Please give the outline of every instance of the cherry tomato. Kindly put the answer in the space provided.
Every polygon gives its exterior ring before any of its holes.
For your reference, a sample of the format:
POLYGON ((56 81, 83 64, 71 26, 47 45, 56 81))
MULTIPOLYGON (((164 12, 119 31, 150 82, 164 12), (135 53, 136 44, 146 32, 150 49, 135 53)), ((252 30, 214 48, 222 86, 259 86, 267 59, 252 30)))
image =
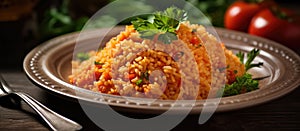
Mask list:
POLYGON ((300 16, 290 11, 282 9, 280 9, 280 12, 272 10, 273 9, 266 9, 261 11, 253 17, 249 27, 249 33, 255 35, 267 38, 278 42, 291 48, 297 50, 300 46, 300 42, 299 44, 300 38, 300 16), (283 13, 285 15, 283 18, 279 18, 281 17, 283 13))
POLYGON ((253 16, 257 13, 263 9, 267 8, 267 7, 275 5, 275 2, 271 0, 265 0, 261 2, 254 2, 259 0, 247 0, 252 2, 241 1, 237 1, 232 4, 226 11, 225 14, 224 23, 226 28, 239 31, 247 32, 248 28, 249 25, 253 16))

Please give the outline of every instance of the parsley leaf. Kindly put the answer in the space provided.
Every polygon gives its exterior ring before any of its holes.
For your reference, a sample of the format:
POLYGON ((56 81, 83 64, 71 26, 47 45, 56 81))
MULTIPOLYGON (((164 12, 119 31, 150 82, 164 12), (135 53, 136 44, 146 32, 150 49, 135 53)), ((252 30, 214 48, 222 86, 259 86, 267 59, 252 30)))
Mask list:
POLYGON ((157 34, 160 33, 160 30, 155 27, 155 25, 147 20, 141 19, 142 18, 138 18, 134 21, 132 21, 132 23, 135 29, 140 33, 142 38, 152 39, 156 33, 157 34))
POLYGON ((136 85, 139 86, 143 81, 144 80, 140 79, 136 81, 136 85))
POLYGON ((255 57, 259 55, 260 51, 259 49, 254 49, 250 51, 247 55, 247 60, 245 64, 244 61, 244 53, 240 52, 239 52, 235 55, 240 59, 241 63, 244 63, 245 65, 246 71, 247 71, 252 68, 255 67, 259 67, 263 65, 263 63, 262 62, 254 63, 252 65, 252 63, 255 58, 255 57))
POLYGON ((236 55, 240 60, 241 63, 244 63, 244 52, 243 54, 240 50, 236 55))
POLYGON ((132 23, 135 29, 140 33, 142 38, 151 39, 153 39, 155 35, 159 35, 158 39, 166 44, 170 44, 173 40, 177 40, 176 31, 180 23, 181 22, 186 20, 187 18, 187 14, 185 11, 178 8, 174 6, 167 8, 165 11, 161 12, 157 12, 152 16, 150 17, 153 19, 146 20, 139 18, 135 19, 137 20, 132 21, 132 23))
POLYGON ((245 64, 246 70, 250 70, 248 69, 255 67, 259 67, 264 64, 262 62, 251 64, 254 59, 257 55, 259 55, 260 50, 258 49, 254 49, 252 50, 247 54, 247 58, 248 58, 245 64))
POLYGON ((76 57, 81 63, 83 61, 89 59, 89 57, 90 57, 88 53, 81 52, 77 54, 76 57))
MULTIPOLYGON (((224 89, 223 87, 223 91, 224 91, 222 96, 224 97, 226 96, 230 96, 237 95, 243 93, 252 91, 258 89, 258 80, 254 80, 252 79, 252 75, 248 73, 245 73, 243 76, 239 77, 237 77, 235 82, 229 85, 227 84, 226 84, 224 89)), ((222 91, 221 89, 220 91, 222 91)))
POLYGON ((103 65, 105 64, 100 62, 94 61, 94 64, 97 65, 103 65))

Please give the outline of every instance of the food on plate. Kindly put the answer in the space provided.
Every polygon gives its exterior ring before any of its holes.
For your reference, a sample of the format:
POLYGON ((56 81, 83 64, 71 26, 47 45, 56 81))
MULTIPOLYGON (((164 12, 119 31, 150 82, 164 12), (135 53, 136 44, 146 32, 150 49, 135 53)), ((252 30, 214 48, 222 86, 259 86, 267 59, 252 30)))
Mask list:
POLYGON ((233 54, 233 52, 227 49, 224 45, 217 41, 215 37, 207 32, 204 26, 190 23, 186 20, 187 16, 186 12, 175 7, 171 7, 162 12, 156 12, 150 21, 138 18, 129 25, 118 35, 110 39, 103 48, 97 51, 91 51, 83 54, 79 52, 77 60, 72 61, 72 73, 69 77, 70 83, 83 88, 103 93, 116 95, 147 98, 154 98, 166 100, 187 99, 207 99, 210 91, 215 92, 216 96, 221 90, 225 92, 227 96, 233 95, 250 91, 258 88, 258 84, 256 80, 252 80, 252 76, 246 72, 248 69, 262 65, 262 63, 254 64, 250 64, 258 54, 260 50, 253 50, 247 56, 248 59, 244 65, 244 53, 233 54), (209 50, 217 52, 224 52, 227 61, 211 62, 221 58, 222 53, 216 53, 209 55, 209 50), (249 86, 250 88, 244 87, 249 86))
MULTIPOLYGON (((254 80, 252 79, 252 75, 246 72, 241 76, 239 76, 235 78, 233 83, 229 84, 226 84, 225 87, 220 90, 219 89, 220 93, 219 96, 224 96, 222 97, 229 96, 245 93, 258 89, 258 80, 254 80)), ((263 65, 263 63, 262 62, 254 63, 252 62, 257 55, 259 55, 260 50, 256 49, 252 49, 247 55, 247 59, 245 63, 244 56, 245 54, 241 52, 237 53, 236 55, 240 60, 242 64, 243 62, 245 66, 245 70, 247 71, 252 68, 255 67, 259 67, 263 65)))

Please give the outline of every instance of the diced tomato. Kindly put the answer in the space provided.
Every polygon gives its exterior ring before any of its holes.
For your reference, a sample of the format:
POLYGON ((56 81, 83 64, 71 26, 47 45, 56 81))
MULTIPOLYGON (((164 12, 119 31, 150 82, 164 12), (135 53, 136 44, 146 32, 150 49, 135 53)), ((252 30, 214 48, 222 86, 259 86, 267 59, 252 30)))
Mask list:
POLYGON ((105 72, 101 75, 104 75, 104 79, 106 80, 110 80, 111 78, 111 77, 108 72, 105 72))
POLYGON ((129 74, 128 76, 129 80, 131 80, 137 76, 134 74, 129 74))
POLYGON ((95 64, 95 67, 99 69, 103 68, 102 67, 102 65, 100 64, 95 64))
POLYGON ((234 71, 230 70, 227 70, 227 74, 226 75, 228 82, 228 84, 231 84, 235 82, 236 78, 234 71))
POLYGON ((94 76, 95 76, 95 80, 98 81, 101 75, 101 72, 97 71, 95 71, 94 76))
POLYGON ((191 44, 196 45, 200 43, 200 41, 198 37, 197 36, 193 36, 190 41, 191 44))
POLYGON ((127 36, 123 34, 121 34, 119 38, 119 41, 122 41, 127 38, 127 36))
POLYGON ((98 86, 98 90, 102 93, 107 93, 109 91, 107 87, 102 85, 100 86, 98 86))

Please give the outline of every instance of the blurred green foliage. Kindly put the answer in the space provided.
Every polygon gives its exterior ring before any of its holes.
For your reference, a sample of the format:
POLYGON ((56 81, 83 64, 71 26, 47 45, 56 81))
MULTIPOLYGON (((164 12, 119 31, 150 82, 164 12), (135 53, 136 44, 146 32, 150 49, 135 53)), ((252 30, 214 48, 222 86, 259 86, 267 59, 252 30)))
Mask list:
POLYGON ((88 19, 88 17, 81 17, 77 19, 72 18, 70 15, 68 8, 69 0, 63 0, 60 6, 58 7, 52 7, 48 10, 46 11, 42 21, 39 26, 40 34, 40 39, 46 39, 67 33, 81 30, 84 25, 88 19))
POLYGON ((189 2, 193 5, 195 6, 205 14, 203 15, 206 15, 214 27, 215 26, 220 27, 224 27, 224 15, 228 6, 234 1, 232 0, 186 0, 189 2))
MULTIPOLYGON (((90 23, 84 28, 99 28, 112 26, 118 24, 124 25, 127 24, 131 24, 130 21, 134 18, 129 18, 125 20, 120 20, 117 18, 111 16, 122 16, 122 14, 134 14, 134 12, 139 11, 139 13, 144 12, 153 12, 155 9, 144 3, 148 0, 130 0, 131 3, 136 6, 130 7, 126 6, 122 6, 122 4, 126 5, 130 1, 126 0, 122 0, 118 1, 118 9, 109 9, 101 16, 97 17, 93 19, 89 19, 90 16, 81 16, 78 18, 72 18, 69 9, 70 0, 62 0, 62 3, 57 6, 52 7, 46 11, 43 20, 40 25, 41 39, 47 39, 70 32, 79 31, 85 26, 86 22, 90 23)), ((209 19, 213 26, 222 27, 225 25, 223 24, 224 18, 224 14, 227 8, 233 0, 185 0, 189 2, 204 13, 209 19)), ((106 0, 112 2, 116 0, 106 0)))
MULTIPOLYGON (((110 27, 110 26, 119 24, 120 25, 126 25, 131 24, 131 21, 136 18, 135 17, 131 17, 127 18, 128 15, 135 16, 137 15, 135 14, 141 14, 145 13, 154 12, 154 10, 152 6, 147 4, 147 0, 120 0, 117 2, 114 2, 115 0, 110 0, 110 2, 113 2, 110 6, 106 6, 106 7, 101 9, 101 15, 97 14, 89 21, 88 26, 99 28, 104 27, 110 27), (128 6, 128 3, 131 3, 129 4, 134 6, 128 6), (93 26, 93 25, 97 25, 98 26, 93 26), (98 23, 99 21, 100 23, 100 24, 98 23)), ((145 17, 147 16, 142 16, 145 17)))

